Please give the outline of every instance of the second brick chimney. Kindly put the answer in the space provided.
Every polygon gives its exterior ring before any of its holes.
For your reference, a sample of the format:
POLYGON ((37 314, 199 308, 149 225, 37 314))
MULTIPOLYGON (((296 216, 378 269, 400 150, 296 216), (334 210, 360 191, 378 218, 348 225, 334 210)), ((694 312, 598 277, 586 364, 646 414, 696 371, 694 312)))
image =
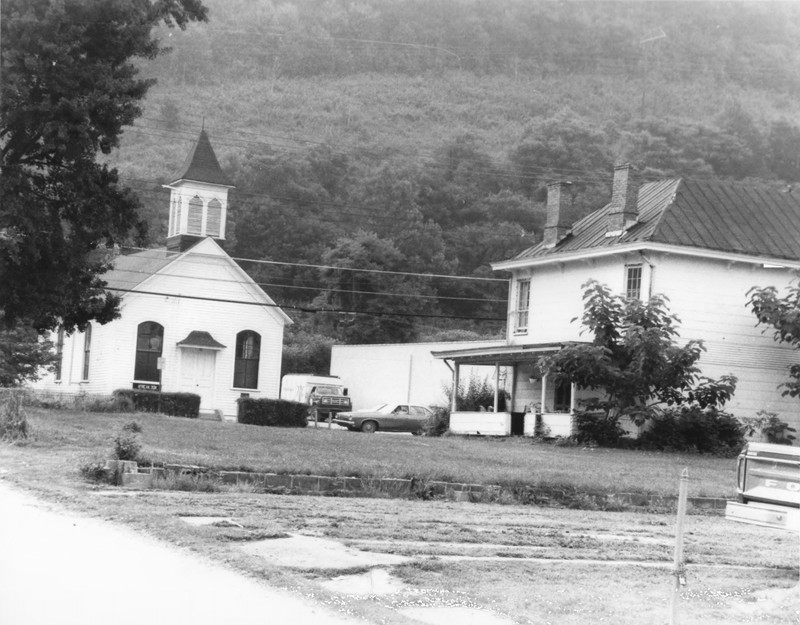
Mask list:
POLYGON ((565 181, 549 182, 547 188, 546 219, 543 242, 544 246, 548 248, 552 248, 565 237, 569 229, 569 224, 566 220, 565 211, 567 200, 571 201, 571 196, 569 192, 569 187, 573 183, 565 181))
POLYGON ((638 180, 636 168, 627 162, 615 166, 612 190, 612 196, 608 214, 607 231, 609 236, 623 232, 637 221, 638 213, 638 180))

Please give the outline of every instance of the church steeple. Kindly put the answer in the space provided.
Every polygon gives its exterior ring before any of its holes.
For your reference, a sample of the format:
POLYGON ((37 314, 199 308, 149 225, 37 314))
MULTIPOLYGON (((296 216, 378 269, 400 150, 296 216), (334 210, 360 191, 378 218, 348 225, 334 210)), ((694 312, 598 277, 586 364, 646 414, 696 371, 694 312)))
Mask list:
POLYGON ((183 251, 206 237, 211 237, 223 244, 225 237, 228 197, 228 189, 235 187, 220 166, 207 134, 203 129, 180 171, 171 184, 165 186, 171 190, 168 239, 167 237, 167 250, 183 251))

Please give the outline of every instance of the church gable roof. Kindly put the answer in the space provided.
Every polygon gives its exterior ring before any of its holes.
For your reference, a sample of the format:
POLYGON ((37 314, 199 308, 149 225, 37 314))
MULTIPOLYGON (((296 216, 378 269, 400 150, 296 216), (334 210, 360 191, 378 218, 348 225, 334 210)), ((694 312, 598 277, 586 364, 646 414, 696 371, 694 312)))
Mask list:
POLYGON ((214 299, 247 305, 263 305, 268 314, 277 317, 284 324, 292 324, 291 320, 262 288, 211 238, 205 238, 181 254, 164 249, 150 249, 119 256, 113 261, 113 268, 102 276, 107 289, 123 297, 141 292, 199 299, 214 299), (151 279, 155 280, 144 286, 143 282, 151 279))
POLYGON ((109 290, 117 290, 124 293, 133 289, 147 279, 156 274, 178 257, 178 254, 164 249, 151 249, 118 256, 114 261, 112 269, 102 275, 102 279, 105 281, 109 290))
POLYGON ((592 213, 575 223, 567 236, 554 247, 548 249, 541 243, 522 252, 514 260, 541 258, 572 252, 606 249, 625 244, 648 242, 714 251, 793 260, 800 260, 800 196, 763 186, 717 181, 697 181, 686 179, 672 179, 643 184, 639 190, 637 223, 618 236, 606 236, 609 205, 592 213))
POLYGON ((221 168, 210 142, 209 138, 205 130, 201 130, 198 140, 188 155, 180 173, 174 177, 173 184, 181 180, 187 180, 229 186, 233 186, 230 179, 221 168))

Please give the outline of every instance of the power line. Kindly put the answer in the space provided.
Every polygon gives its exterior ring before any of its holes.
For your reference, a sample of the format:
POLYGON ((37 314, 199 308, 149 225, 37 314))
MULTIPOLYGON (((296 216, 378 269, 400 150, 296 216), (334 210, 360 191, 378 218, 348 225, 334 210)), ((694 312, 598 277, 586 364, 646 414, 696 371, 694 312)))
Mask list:
MULTIPOLYGON (((438 278, 445 279, 508 283, 507 279, 481 277, 463 276, 444 274, 421 273, 372 269, 366 269, 350 267, 344 267, 332 265, 308 264, 239 257, 232 257, 232 259, 238 262, 250 262, 260 264, 289 266, 307 268, 336 270, 382 274, 397 275, 428 278, 438 278)), ((161 252, 150 248, 127 247, 123 249, 135 250, 141 252, 161 252)), ((194 254, 198 257, 206 257, 217 258, 217 256, 201 254, 194 254)))
POLYGON ((482 317, 444 314, 422 313, 413 313, 390 311, 363 310, 342 308, 315 308, 307 306, 291 305, 281 305, 274 303, 258 302, 201 296, 186 295, 181 293, 161 292, 132 289, 126 289, 115 287, 106 287, 106 290, 117 292, 166 297, 223 303, 238 304, 293 310, 309 313, 337 313, 360 314, 372 316, 379 316, 423 318, 456 319, 478 321, 506 321, 506 317, 482 317))

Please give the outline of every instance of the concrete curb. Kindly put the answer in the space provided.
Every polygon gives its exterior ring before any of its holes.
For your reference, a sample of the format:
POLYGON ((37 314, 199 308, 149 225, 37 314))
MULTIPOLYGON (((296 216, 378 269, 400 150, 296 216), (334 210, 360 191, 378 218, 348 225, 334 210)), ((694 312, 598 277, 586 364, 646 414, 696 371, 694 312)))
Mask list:
MULTIPOLYGON (((454 501, 480 502, 513 501, 523 495, 522 502, 537 505, 561 505, 559 498, 547 493, 525 488, 522 492, 496 485, 423 481, 419 479, 338 477, 298 474, 261 473, 241 471, 213 471, 207 468, 193 465, 167 465, 163 467, 138 467, 134 461, 109 461, 106 467, 114 472, 116 483, 124 487, 136 489, 157 487, 156 480, 184 477, 195 479, 212 479, 229 486, 247 486, 263 492, 287 494, 337 495, 342 496, 361 494, 367 496, 412 497, 424 499, 446 499, 454 501)), ((677 496, 657 497, 633 493, 623 493, 608 495, 574 494, 584 499, 587 507, 595 506, 601 509, 637 508, 642 509, 673 509, 677 507, 677 496)), ((688 501, 690 508, 696 511, 723 511, 728 500, 722 498, 690 497, 688 501)))

